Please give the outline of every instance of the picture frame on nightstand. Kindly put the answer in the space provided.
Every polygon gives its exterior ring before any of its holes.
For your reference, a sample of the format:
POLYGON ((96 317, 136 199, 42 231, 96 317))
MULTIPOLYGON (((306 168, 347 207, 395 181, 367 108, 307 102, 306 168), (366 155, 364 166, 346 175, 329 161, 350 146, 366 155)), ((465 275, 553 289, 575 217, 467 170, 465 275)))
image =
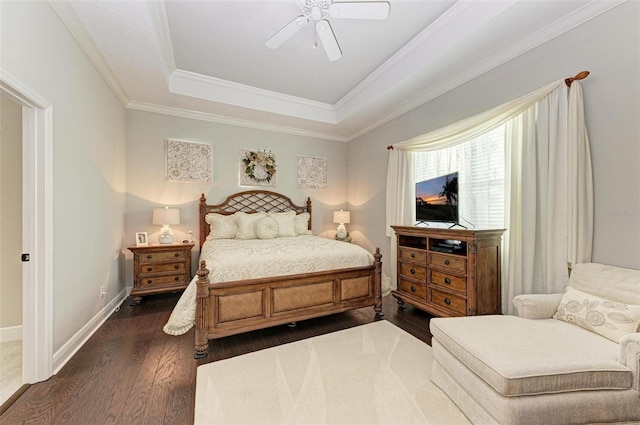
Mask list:
POLYGON ((148 236, 147 232, 136 232, 136 246, 148 246, 148 236))

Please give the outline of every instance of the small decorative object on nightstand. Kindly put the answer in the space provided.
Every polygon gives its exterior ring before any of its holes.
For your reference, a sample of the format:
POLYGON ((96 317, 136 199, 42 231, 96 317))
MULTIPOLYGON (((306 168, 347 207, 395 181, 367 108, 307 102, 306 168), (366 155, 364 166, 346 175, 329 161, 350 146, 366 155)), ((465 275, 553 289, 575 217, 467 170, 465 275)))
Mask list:
POLYGON ((139 304, 142 296, 176 291, 184 289, 188 286, 192 277, 191 270, 191 250, 195 244, 191 243, 181 243, 179 244, 166 244, 142 246, 131 246, 127 248, 134 254, 133 279, 133 287, 131 291, 131 295, 135 304, 139 304))
POLYGON ((163 207, 165 208, 154 208, 152 221, 154 225, 163 225, 158 238, 160 244, 165 244, 173 243, 173 230, 168 226, 180 224, 180 210, 176 208, 163 207))
POLYGON ((341 210, 339 211, 334 211, 333 216, 333 223, 338 224, 335 239, 339 240, 352 241, 346 229, 345 224, 350 224, 350 212, 341 210))

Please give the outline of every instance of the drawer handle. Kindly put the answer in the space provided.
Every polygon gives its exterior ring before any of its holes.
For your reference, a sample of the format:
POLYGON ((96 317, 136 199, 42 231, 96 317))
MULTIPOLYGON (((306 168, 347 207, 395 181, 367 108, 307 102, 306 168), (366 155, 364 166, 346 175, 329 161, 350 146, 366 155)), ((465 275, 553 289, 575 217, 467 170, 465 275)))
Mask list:
POLYGON ((413 274, 417 273, 416 272, 416 270, 412 268, 411 270, 410 268, 410 273, 413 274))
POLYGON ((176 281, 180 280, 178 279, 180 278, 176 276, 174 279, 176 281))
POLYGON ((450 284, 451 282, 450 278, 446 277, 444 280, 445 285, 446 284, 450 284))
POLYGON ((153 281, 151 280, 147 280, 148 285, 149 284, 152 284, 153 281))
POLYGON ((147 269, 148 272, 151 272, 152 270, 151 266, 150 268, 149 266, 147 269))
POLYGON ((147 255, 146 259, 147 258, 148 259, 152 259, 152 255, 147 255))
POLYGON ((444 262, 445 265, 450 265, 450 262, 447 258, 444 262))
POLYGON ((179 253, 175 253, 174 255, 175 257, 179 257, 181 255, 179 253))
POLYGON ((411 258, 415 258, 415 253, 411 253, 410 256, 411 258))
POLYGON ((411 289, 412 292, 416 292, 417 288, 416 287, 412 285, 410 289, 411 289))
POLYGON ((174 267, 175 269, 179 269, 179 265, 175 265, 174 267))
POLYGON ((449 305, 451 304, 451 300, 449 298, 445 298, 444 300, 445 304, 449 305))

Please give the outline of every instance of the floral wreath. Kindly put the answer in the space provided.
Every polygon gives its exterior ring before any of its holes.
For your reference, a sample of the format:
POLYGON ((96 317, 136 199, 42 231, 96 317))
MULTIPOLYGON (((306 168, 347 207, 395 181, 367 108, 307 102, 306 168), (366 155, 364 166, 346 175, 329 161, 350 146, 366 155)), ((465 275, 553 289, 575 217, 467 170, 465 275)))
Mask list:
POLYGON ((246 152, 242 161, 245 166, 245 174, 256 182, 270 182, 276 172, 276 161, 272 152, 265 150, 261 151, 250 151, 246 152), (256 176, 256 165, 264 171, 260 176, 256 176))

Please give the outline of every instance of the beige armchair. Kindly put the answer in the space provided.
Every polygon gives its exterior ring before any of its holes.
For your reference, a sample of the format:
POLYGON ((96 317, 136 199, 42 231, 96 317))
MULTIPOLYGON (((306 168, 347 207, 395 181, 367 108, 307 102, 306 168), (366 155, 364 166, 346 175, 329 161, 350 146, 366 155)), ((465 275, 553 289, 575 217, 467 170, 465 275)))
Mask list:
POLYGON ((640 424, 640 305, 640 271, 592 263, 575 265, 567 289, 564 294, 520 295, 513 300, 520 316, 481 316, 457 318, 435 318, 430 321, 434 357, 432 379, 475 424, 541 424, 580 424, 603 423, 640 424))

